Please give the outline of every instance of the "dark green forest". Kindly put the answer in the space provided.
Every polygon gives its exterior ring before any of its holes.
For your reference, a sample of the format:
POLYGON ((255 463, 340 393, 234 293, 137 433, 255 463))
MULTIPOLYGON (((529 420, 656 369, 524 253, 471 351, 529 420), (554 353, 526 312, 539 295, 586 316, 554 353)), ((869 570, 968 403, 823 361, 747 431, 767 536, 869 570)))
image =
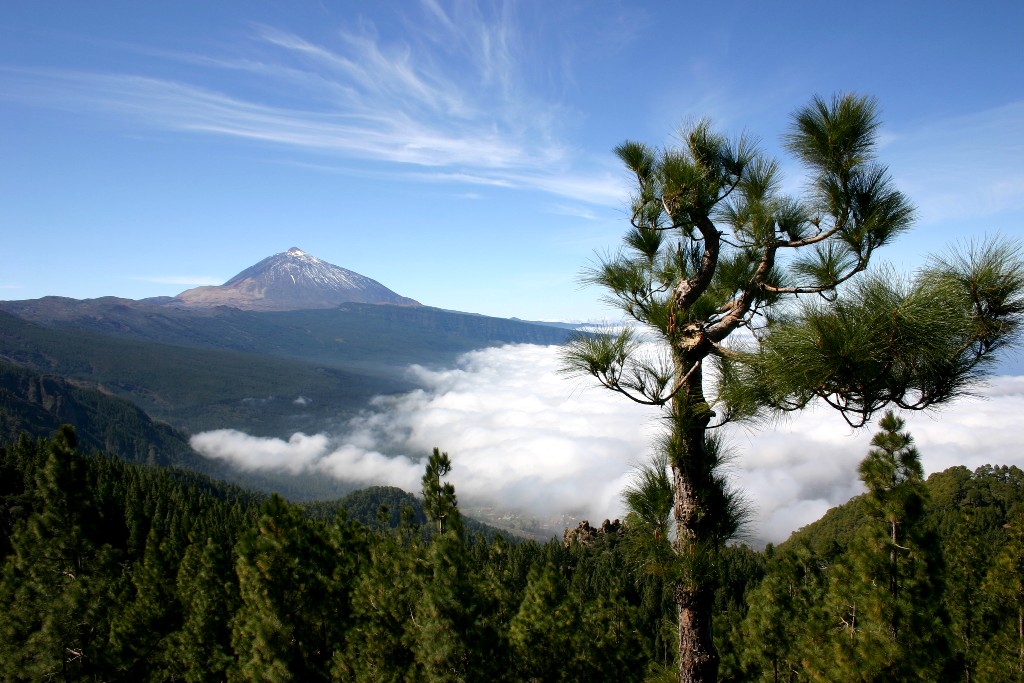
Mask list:
MULTIPOLYGON (((20 437, 0 449, 0 680, 187 681, 654 681, 676 677, 675 605, 668 580, 638 559, 637 526, 630 519, 606 532, 540 544, 472 530, 459 512, 456 493, 443 477, 459 460, 436 451, 426 469, 420 498, 387 487, 363 491, 335 501, 301 506, 185 471, 129 462, 96 451, 81 452, 75 431, 66 426, 49 438, 20 437)), ((896 418, 883 425, 859 472, 868 492, 793 535, 787 542, 758 552, 745 546, 728 546, 716 561, 715 613, 722 681, 1024 681, 1024 472, 1014 467, 952 468, 923 480, 911 443, 896 418)))

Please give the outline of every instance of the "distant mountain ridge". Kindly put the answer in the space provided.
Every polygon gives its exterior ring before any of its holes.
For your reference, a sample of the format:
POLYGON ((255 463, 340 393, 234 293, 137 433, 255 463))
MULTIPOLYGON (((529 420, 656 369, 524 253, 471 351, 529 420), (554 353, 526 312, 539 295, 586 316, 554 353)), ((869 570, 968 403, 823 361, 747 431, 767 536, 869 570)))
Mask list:
POLYGON ((197 307, 157 304, 111 297, 87 300, 47 297, 22 301, 0 301, 0 358, 43 374, 67 377, 80 386, 94 387, 132 401, 151 416, 191 433, 220 428, 237 428, 255 435, 286 438, 296 431, 316 431, 354 416, 375 396, 407 392, 417 388, 407 372, 408 366, 449 367, 461 353, 502 344, 561 344, 572 333, 568 330, 485 316, 452 313, 425 306, 405 306, 347 303, 334 308, 290 311, 249 311, 227 306, 197 307))
POLYGON ((350 489, 338 481, 233 471, 226 465, 200 461, 181 435, 217 429, 236 429, 255 437, 289 439, 295 432, 316 433, 341 429, 379 396, 401 395, 420 387, 408 367, 449 368, 462 353, 507 344, 560 345, 574 333, 561 327, 438 309, 399 296, 368 279, 294 249, 256 264, 194 304, 173 296, 139 300, 110 297, 81 300, 54 296, 18 301, 0 300, 0 363, 11 363, 0 375, 0 430, 10 438, 23 431, 38 436, 51 433, 61 422, 75 424, 89 448, 125 453, 139 461, 190 460, 238 483, 279 490, 293 497, 331 498, 350 489), (260 289, 254 297, 243 301, 235 287, 260 289), (141 415, 177 432, 177 437, 147 424, 141 415), (125 399, 142 412, 134 412, 111 397, 125 399), (373 303, 339 300, 359 294, 373 303), (268 310, 272 304, 288 310, 268 310))
POLYGON ((268 311, 281 311, 332 308, 345 303, 358 303, 418 306, 419 301, 399 295, 373 279, 322 260, 294 246, 287 251, 273 255, 244 270, 220 286, 204 286, 187 290, 167 301, 193 307, 229 306, 245 310, 268 311))

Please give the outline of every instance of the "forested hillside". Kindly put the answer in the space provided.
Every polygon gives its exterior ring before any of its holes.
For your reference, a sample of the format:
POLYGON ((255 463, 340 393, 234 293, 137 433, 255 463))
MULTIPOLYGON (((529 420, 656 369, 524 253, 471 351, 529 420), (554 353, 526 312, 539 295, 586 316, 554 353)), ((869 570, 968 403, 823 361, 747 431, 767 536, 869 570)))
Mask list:
POLYGON ((101 451, 114 454, 129 462, 182 468, 202 473, 253 490, 267 492, 277 491, 291 500, 312 500, 334 498, 350 491, 351 487, 335 479, 302 474, 284 477, 238 469, 228 464, 202 457, 191 448, 186 434, 164 423, 152 419, 134 404, 96 389, 77 386, 66 378, 41 374, 0 360, 0 441, 14 441, 23 433, 35 435, 51 434, 63 424, 73 424, 82 452, 101 451))
POLYGON ((144 412, 128 401, 110 396, 96 390, 79 387, 60 377, 41 374, 0 360, 0 439, 16 439, 21 433, 50 434, 62 424, 73 424, 82 449, 87 452, 98 450, 115 453, 129 462, 142 462, 164 466, 180 466, 207 472, 213 464, 193 451, 189 444, 187 435, 161 423, 153 422, 144 412))
MULTIPOLYGON (((213 481, 205 476, 129 463, 100 454, 81 455, 74 431, 65 427, 52 439, 8 441, 0 451, 0 614, 0 680, 248 681, 257 680, 452 681, 643 681, 675 676, 675 609, 665 578, 642 568, 631 524, 571 542, 523 543, 468 533, 437 452, 427 467, 421 499, 384 488, 305 508, 213 481)), ((1023 681, 1019 624, 1024 606, 1024 472, 1012 467, 984 467, 975 472, 956 467, 916 483, 913 478, 896 483, 883 503, 869 491, 776 547, 757 552, 743 546, 727 548, 719 560, 715 609, 723 681, 810 681, 894 680, 1023 681), (887 511, 902 510, 896 544, 888 544, 893 527, 887 511)))
POLYGON ((924 479, 910 436, 900 431, 903 422, 889 414, 859 472, 869 492, 826 514, 824 518, 794 534, 784 545, 766 548, 767 574, 747 595, 748 614, 741 622, 734 621, 722 647, 724 680, 817 681, 1023 681, 1024 673, 1024 472, 1015 467, 984 466, 973 472, 958 466, 924 479))
POLYGON ((468 537, 449 486, 439 486, 426 503, 447 521, 426 539, 412 512, 396 527, 308 515, 277 496, 264 500, 204 478, 130 464, 100 455, 84 456, 76 453, 74 432, 66 428, 52 440, 20 440, 0 450, 3 573, 0 582, 0 680, 345 680, 530 680, 560 671, 559 680, 642 680, 646 662, 669 650, 657 638, 664 600, 656 579, 639 588, 630 580, 615 536, 571 547, 468 537))

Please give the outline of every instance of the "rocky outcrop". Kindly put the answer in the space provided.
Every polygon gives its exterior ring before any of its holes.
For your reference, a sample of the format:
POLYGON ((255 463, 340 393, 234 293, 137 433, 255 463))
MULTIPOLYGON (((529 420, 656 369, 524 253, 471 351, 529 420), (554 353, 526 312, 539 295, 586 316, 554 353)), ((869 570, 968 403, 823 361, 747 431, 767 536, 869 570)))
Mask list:
POLYGON ((576 543, 588 545, 599 539, 611 534, 616 534, 620 532, 622 525, 619 519, 612 521, 605 519, 599 527, 595 527, 591 526, 588 520, 583 520, 573 529, 565 529, 563 537, 564 546, 567 548, 576 543))

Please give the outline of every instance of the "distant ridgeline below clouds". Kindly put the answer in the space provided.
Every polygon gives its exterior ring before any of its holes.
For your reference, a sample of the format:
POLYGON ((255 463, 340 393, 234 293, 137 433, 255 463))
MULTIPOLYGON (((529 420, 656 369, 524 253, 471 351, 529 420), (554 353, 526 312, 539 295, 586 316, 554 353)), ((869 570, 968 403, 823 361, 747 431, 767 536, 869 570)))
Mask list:
MULTIPOLYGON (((566 515, 596 519, 622 516, 621 490, 630 480, 635 465, 645 461, 660 427, 659 412, 577 380, 570 381, 558 374, 557 346, 512 345, 466 353, 454 368, 443 370, 411 369, 422 388, 404 395, 376 398, 369 409, 342 429, 314 435, 294 434, 289 440, 257 438, 236 431, 221 430, 194 435, 191 443, 200 453, 251 470, 321 473, 361 485, 387 484, 418 492, 426 456, 434 446, 450 453, 454 466, 450 478, 464 504, 500 506, 539 517, 566 515)), ((813 409, 773 429, 731 428, 726 439, 737 455, 731 475, 753 504, 756 522, 746 531, 752 543, 776 542, 862 491, 856 468, 866 453, 875 425, 854 432, 832 410, 813 409)), ((963 399, 938 412, 906 414, 909 429, 919 445, 927 473, 960 464, 972 469, 985 464, 1024 466, 1024 455, 1019 448, 1019 416, 1024 413, 1024 377, 996 377, 973 398, 963 399)))

